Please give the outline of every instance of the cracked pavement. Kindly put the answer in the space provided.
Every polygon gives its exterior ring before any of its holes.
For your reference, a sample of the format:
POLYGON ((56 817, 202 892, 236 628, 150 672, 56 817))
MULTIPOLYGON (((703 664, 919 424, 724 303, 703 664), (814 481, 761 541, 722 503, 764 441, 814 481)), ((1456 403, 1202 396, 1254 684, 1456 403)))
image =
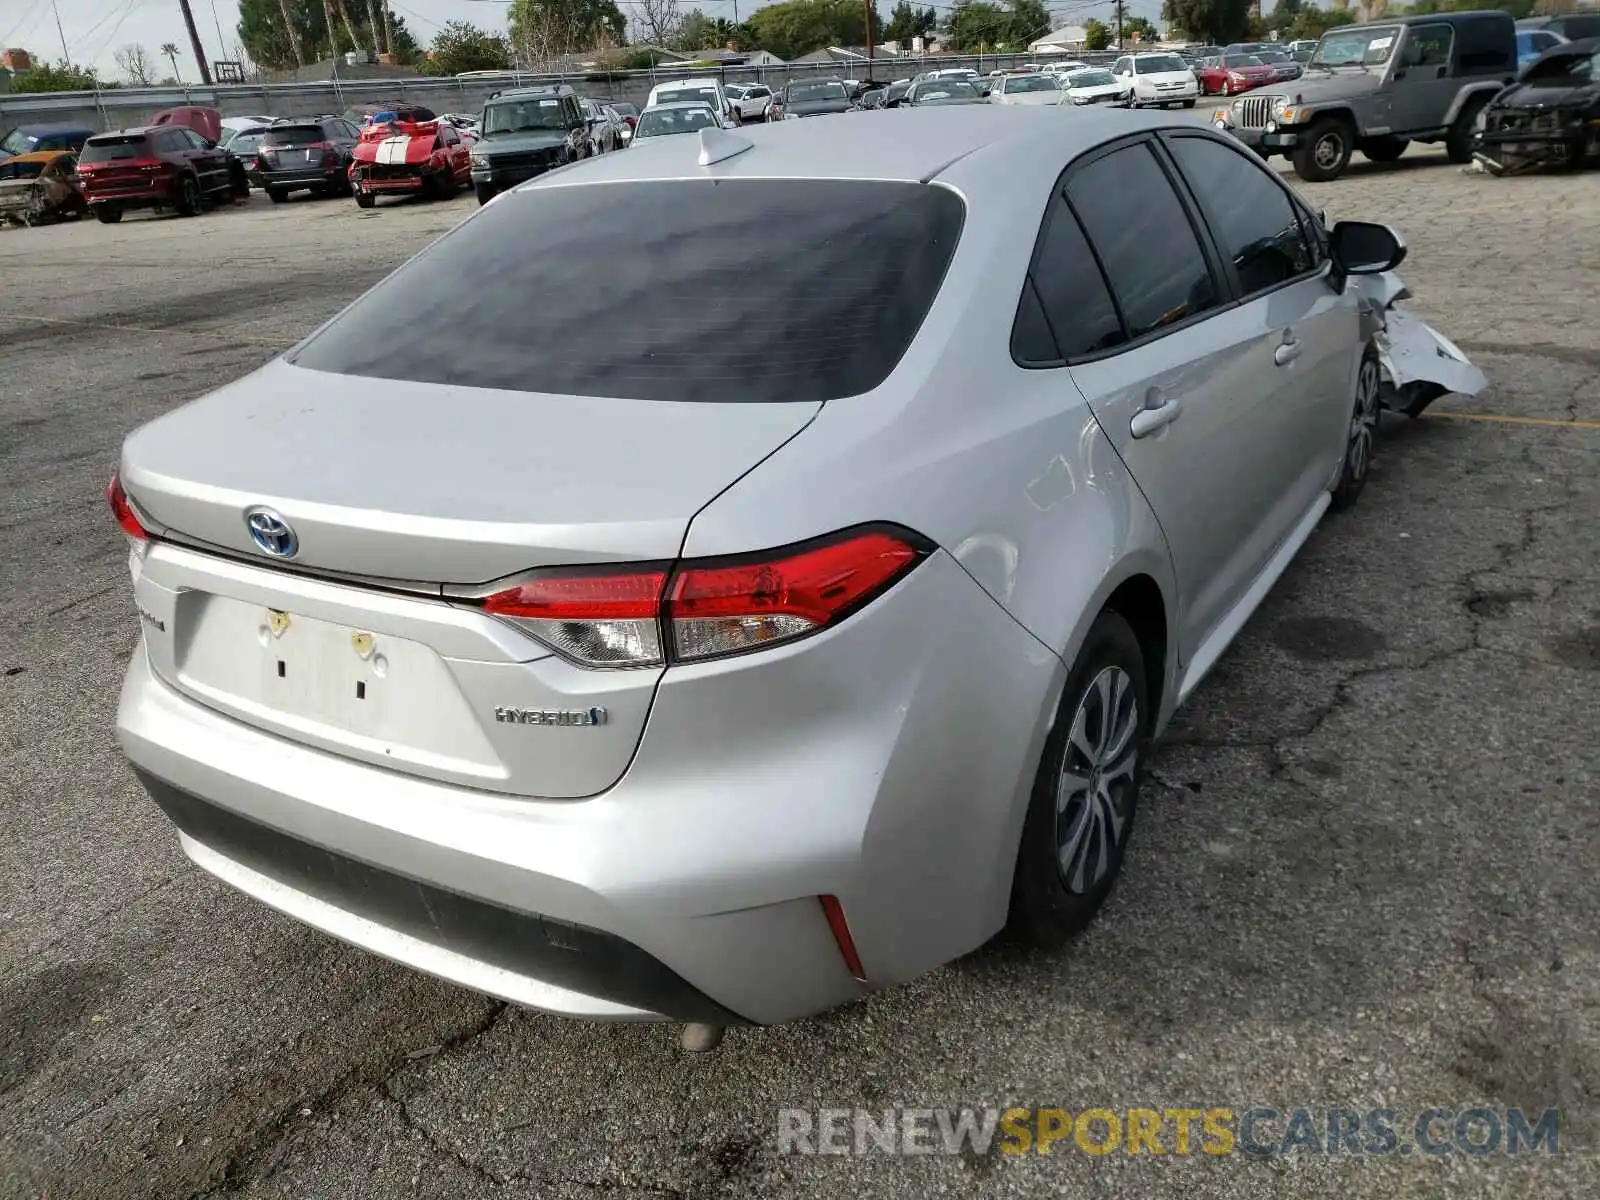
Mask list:
POLYGON ((1493 387, 1476 401, 1447 398, 1424 420, 1385 419, 1374 475, 1357 509, 1328 519, 1171 730, 1155 760, 1124 880, 1102 919, 1066 953, 1047 957, 993 947, 903 988, 793 1027, 734 1031, 717 1054, 684 1056, 667 1027, 574 1024, 502 1005, 349 949, 233 893, 192 867, 119 758, 110 731, 121 674, 136 637, 120 540, 100 493, 129 428, 252 368, 472 209, 470 200, 377 209, 304 201, 177 219, 0 232, 0 270, 13 303, 0 321, 0 1061, 0 1197, 213 1198, 923 1196, 1476 1197, 1600 1195, 1600 871, 1600 496, 1600 430, 1452 420, 1448 412, 1600 421, 1600 356, 1583 313, 1600 275, 1600 199, 1594 177, 1470 177, 1416 148, 1392 168, 1358 163, 1347 179, 1302 190, 1331 215, 1390 220, 1407 235, 1412 304, 1484 366, 1493 387), (989 1103, 1127 1106, 1562 1107, 1562 1156, 1368 1160, 1126 1157, 778 1157, 776 1108, 989 1103))

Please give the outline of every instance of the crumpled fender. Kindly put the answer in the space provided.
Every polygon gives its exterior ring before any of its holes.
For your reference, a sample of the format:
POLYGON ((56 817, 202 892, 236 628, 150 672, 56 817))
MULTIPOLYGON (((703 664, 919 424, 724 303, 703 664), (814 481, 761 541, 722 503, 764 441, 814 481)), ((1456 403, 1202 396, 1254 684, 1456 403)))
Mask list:
POLYGON ((1351 277, 1348 284, 1361 297, 1364 329, 1369 332, 1378 353, 1390 406, 1418 411, 1434 398, 1449 392, 1474 397, 1487 386, 1487 378, 1454 343, 1419 318, 1394 306, 1412 294, 1393 271, 1351 277))

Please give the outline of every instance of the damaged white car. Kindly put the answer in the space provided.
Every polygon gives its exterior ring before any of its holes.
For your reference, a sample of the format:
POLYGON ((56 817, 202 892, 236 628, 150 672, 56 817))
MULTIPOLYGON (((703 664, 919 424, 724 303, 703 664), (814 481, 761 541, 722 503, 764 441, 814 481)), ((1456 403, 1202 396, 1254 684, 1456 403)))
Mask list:
POLYGON ((1419 318, 1396 305, 1412 295, 1393 270, 1373 275, 1351 277, 1350 284, 1363 298, 1382 372, 1379 399, 1384 408, 1415 418, 1439 397, 1454 393, 1472 398, 1487 386, 1487 378, 1454 343, 1419 318))

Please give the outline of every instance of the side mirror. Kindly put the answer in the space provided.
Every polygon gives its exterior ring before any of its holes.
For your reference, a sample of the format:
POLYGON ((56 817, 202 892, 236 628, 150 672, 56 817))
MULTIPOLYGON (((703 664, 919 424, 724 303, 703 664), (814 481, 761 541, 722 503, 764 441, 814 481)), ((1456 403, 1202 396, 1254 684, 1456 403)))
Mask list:
POLYGON ((1394 269, 1405 259, 1407 251, 1406 243, 1397 232, 1387 225, 1360 221, 1340 221, 1333 226, 1329 234, 1329 249, 1336 288, 1342 293, 1345 279, 1352 275, 1377 274, 1394 269))

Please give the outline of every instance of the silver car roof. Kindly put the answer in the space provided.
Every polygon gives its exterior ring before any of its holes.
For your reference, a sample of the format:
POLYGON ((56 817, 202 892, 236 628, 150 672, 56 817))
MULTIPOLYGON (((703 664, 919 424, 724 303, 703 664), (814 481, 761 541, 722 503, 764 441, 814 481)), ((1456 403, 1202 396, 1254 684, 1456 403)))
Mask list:
POLYGON ((1040 160, 1056 164, 1056 170, 1084 151, 1124 134, 1155 128, 1196 129, 1195 122, 1135 112, 1074 112, 1069 116, 1037 106, 974 105, 898 113, 894 120, 818 118, 742 127, 726 135, 748 141, 752 148, 703 168, 697 164, 698 144, 694 139, 664 139, 651 148, 640 147, 625 154, 604 155, 522 185, 518 190, 594 183, 694 178, 872 179, 920 182, 937 178, 959 161, 981 151, 985 167, 1003 181, 1011 170, 1028 175, 1040 160))

